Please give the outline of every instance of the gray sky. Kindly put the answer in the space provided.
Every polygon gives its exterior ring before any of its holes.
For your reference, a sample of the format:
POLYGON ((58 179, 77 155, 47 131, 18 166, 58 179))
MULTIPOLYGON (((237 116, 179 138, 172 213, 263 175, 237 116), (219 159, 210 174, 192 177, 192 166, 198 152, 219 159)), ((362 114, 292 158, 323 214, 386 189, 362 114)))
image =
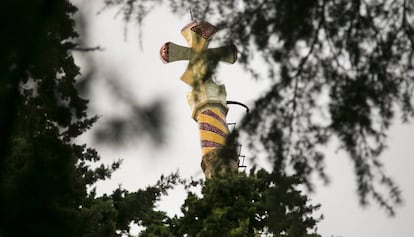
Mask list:
MULTIPOLYGON (((109 114, 125 112, 124 107, 111 97, 106 81, 114 71, 118 71, 116 80, 125 86, 138 102, 149 103, 159 96, 168 102, 167 127, 167 137, 165 146, 157 147, 146 142, 131 141, 129 145, 120 149, 92 144, 88 134, 81 139, 98 149, 104 162, 108 163, 119 158, 124 160, 123 164, 110 180, 98 183, 97 189, 98 193, 109 193, 120 184, 131 191, 154 184, 161 174, 167 174, 177 170, 185 177, 204 177, 200 168, 201 154, 197 124, 191 119, 191 112, 184 94, 190 90, 179 78, 186 68, 187 62, 178 62, 164 65, 159 58, 159 50, 162 44, 168 41, 183 45, 187 45, 180 33, 181 28, 190 22, 190 16, 177 17, 170 14, 167 8, 158 8, 145 19, 142 31, 142 48, 140 47, 136 25, 130 23, 126 41, 124 35, 124 27, 121 16, 114 18, 116 11, 106 11, 98 15, 96 13, 101 8, 100 1, 89 1, 73 0, 87 17, 89 28, 87 42, 88 46, 101 45, 105 51, 92 53, 93 60, 100 65, 98 73, 99 77, 94 88, 90 102, 97 114, 104 117, 109 114)), ((326 148, 326 161, 327 171, 332 181, 329 186, 322 186, 319 182, 315 193, 311 195, 313 202, 322 204, 319 214, 323 214, 325 218, 318 226, 318 231, 322 236, 365 237, 387 237, 391 236, 408 237, 414 233, 414 227, 411 223, 414 216, 414 191, 412 184, 414 161, 411 156, 414 152, 414 126, 403 125, 398 120, 389 132, 389 147, 380 158, 385 162, 386 171, 396 180, 403 192, 404 205, 397 209, 397 215, 391 218, 374 203, 363 209, 358 203, 355 180, 351 161, 344 152, 336 152, 335 141, 326 148)), ((229 100, 237 100, 250 105, 267 87, 266 82, 257 82, 242 71, 241 66, 236 63, 235 65, 221 65, 216 76, 218 80, 226 85, 229 100)), ((158 207, 171 215, 180 213, 179 208, 183 201, 184 191, 179 189, 172 192, 158 207)), ((245 110, 236 107, 230 107, 228 122, 238 122, 245 110)), ((76 61, 82 68, 88 63, 75 54, 76 61)), ((245 146, 242 153, 250 156, 245 146)), ((260 61, 256 61, 254 65, 260 68, 260 61)))

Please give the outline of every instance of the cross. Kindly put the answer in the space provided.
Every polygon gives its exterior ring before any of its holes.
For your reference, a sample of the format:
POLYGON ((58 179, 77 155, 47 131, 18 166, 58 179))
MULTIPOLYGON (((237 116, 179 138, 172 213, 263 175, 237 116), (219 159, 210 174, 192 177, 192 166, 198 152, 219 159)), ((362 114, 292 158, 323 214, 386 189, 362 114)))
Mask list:
POLYGON ((237 48, 233 45, 229 45, 216 48, 208 48, 208 45, 212 37, 216 32, 216 27, 207 22, 200 22, 194 21, 182 28, 181 33, 189 45, 189 48, 175 44, 171 42, 167 42, 161 47, 160 52, 161 58, 164 63, 167 63, 182 60, 189 60, 186 70, 180 79, 192 87, 194 87, 204 82, 210 78, 216 66, 218 61, 233 63, 237 60, 237 48))
POLYGON ((237 59, 237 50, 235 46, 231 45, 215 48, 208 48, 208 44, 216 31, 215 27, 207 22, 198 22, 194 21, 183 28, 181 32, 190 47, 181 46, 170 42, 165 43, 160 50, 160 55, 163 62, 166 63, 182 60, 188 60, 189 62, 185 71, 180 79, 192 87, 192 91, 187 94, 187 99, 192 111, 192 116, 199 126, 200 138, 201 146, 203 155, 201 164, 206 178, 212 177, 217 167, 219 167, 223 170, 237 170, 238 160, 236 157, 229 163, 224 166, 219 164, 223 161, 219 151, 225 145, 227 136, 229 132, 226 120, 227 109, 226 92, 225 87, 216 83, 211 77, 219 61, 230 63, 234 63, 237 59))

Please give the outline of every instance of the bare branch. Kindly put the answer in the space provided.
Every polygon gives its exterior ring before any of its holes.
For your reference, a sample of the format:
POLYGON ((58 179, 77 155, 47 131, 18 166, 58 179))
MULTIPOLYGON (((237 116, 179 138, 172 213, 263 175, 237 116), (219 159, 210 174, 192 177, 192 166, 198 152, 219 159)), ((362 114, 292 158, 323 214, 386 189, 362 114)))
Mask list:
POLYGON ((76 51, 89 52, 94 51, 104 51, 105 49, 100 46, 96 46, 94 47, 76 47, 71 50, 76 51))

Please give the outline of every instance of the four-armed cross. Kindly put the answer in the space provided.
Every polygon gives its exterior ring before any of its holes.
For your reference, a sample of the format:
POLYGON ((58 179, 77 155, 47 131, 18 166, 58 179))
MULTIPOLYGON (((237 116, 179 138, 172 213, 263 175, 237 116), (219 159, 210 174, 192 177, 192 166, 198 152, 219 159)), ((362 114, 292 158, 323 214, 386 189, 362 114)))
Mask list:
POLYGON ((165 43, 160 50, 161 60, 166 63, 182 60, 189 60, 188 66, 180 79, 192 87, 192 91, 187 94, 187 99, 192 109, 192 116, 198 122, 199 126, 202 150, 203 155, 202 162, 202 167, 206 177, 210 178, 217 169, 229 168, 232 170, 237 170, 238 163, 236 158, 225 167, 220 166, 219 150, 225 144, 227 135, 229 132, 226 122, 226 116, 228 109, 226 103, 226 93, 224 85, 218 85, 211 77, 219 61, 234 63, 237 59, 237 48, 233 45, 225 46, 217 48, 207 48, 210 40, 216 31, 215 27, 207 22, 199 22, 193 21, 182 29, 181 33, 187 41, 189 48, 177 45, 170 42, 165 43))
POLYGON ((174 62, 180 60, 190 60, 186 70, 181 78, 184 82, 193 87, 199 82, 204 82, 210 77, 213 72, 218 61, 221 61, 229 63, 234 63, 237 59, 237 50, 234 45, 230 45, 217 48, 207 48, 210 40, 216 31, 216 28, 208 22, 192 22, 184 27, 181 32, 188 44, 190 48, 180 46, 170 42, 165 43, 160 50, 161 57, 164 63, 174 62))

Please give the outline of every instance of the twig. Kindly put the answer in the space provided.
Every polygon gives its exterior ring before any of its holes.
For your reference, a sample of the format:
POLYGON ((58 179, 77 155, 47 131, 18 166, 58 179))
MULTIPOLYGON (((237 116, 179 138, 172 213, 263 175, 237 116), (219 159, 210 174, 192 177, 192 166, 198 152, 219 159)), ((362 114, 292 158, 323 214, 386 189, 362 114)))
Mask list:
POLYGON ((76 51, 89 52, 94 51, 104 51, 104 48, 100 47, 101 46, 98 46, 94 47, 76 47, 71 50, 76 51))

